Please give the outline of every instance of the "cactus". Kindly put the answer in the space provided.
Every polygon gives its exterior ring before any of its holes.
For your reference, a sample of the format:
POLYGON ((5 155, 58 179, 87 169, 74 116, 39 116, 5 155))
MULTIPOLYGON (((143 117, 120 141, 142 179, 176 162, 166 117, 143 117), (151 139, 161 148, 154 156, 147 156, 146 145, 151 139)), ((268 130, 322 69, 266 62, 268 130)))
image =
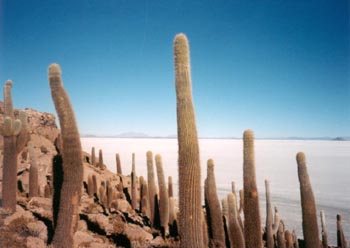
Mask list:
POLYGON ((102 149, 99 149, 99 154, 98 169, 99 167, 102 171, 104 169, 103 154, 103 153, 102 149))
POLYGON ((141 212, 149 218, 150 218, 149 198, 148 186, 147 183, 142 176, 140 177, 141 193, 141 212))
POLYGON ((314 196, 311 185, 306 165, 306 161, 304 153, 299 152, 296 157, 297 162, 298 166, 298 176, 300 184, 301 205, 302 209, 302 222, 304 239, 306 247, 311 248, 319 248, 320 246, 319 234, 318 230, 317 219, 316 206, 314 196))
POLYGON ((92 187, 93 191, 93 195, 97 194, 98 190, 97 192, 98 185, 97 187, 97 179, 95 174, 92 175, 93 189, 92 187))
POLYGON ((53 218, 53 230, 55 230, 57 223, 59 209, 61 196, 61 191, 63 180, 63 165, 61 150, 62 152, 62 143, 61 136, 59 133, 57 137, 55 140, 55 146, 57 153, 53 158, 52 160, 53 178, 53 196, 52 200, 53 218))
POLYGON ((12 81, 8 80, 4 87, 4 122, 1 128, 1 134, 3 137, 3 144, 4 148, 3 163, 2 202, 2 207, 8 209, 13 212, 16 210, 17 168, 17 159, 18 155, 24 147, 29 140, 29 133, 27 130, 27 117, 25 113, 21 111, 19 119, 15 120, 14 117, 11 93, 12 81))
POLYGON ((322 232, 321 230, 322 238, 322 247, 324 248, 328 248, 327 232, 326 228, 325 219, 325 215, 323 210, 320 211, 321 226, 322 232))
POLYGON ((96 158, 95 151, 95 147, 92 147, 91 152, 91 164, 94 166, 96 166, 96 158))
POLYGON ((87 182, 88 188, 87 186, 88 190, 88 193, 89 197, 93 197, 94 195, 94 189, 93 180, 91 175, 88 175, 88 184, 87 182))
POLYGON ((271 199, 269 181, 267 180, 265 180, 265 184, 266 202, 266 240, 267 248, 274 248, 274 241, 272 228, 273 224, 273 217, 271 199))
POLYGON ((262 247, 261 224, 259 208, 259 204, 258 191, 256 183, 255 169, 254 148, 254 133, 250 130, 246 130, 243 135, 244 149, 243 148, 244 156, 243 172, 244 180, 244 215, 245 219, 244 224, 244 235, 247 248, 251 248, 262 247))
POLYGON ((157 174, 159 191, 159 204, 160 222, 163 233, 163 235, 168 233, 169 213, 169 202, 168 191, 166 186, 164 173, 163 171, 162 158, 158 153, 155 157, 157 174))
POLYGON ((224 197, 222 200, 222 208, 223 222, 225 234, 225 241, 226 247, 231 248, 229 237, 229 232, 228 228, 229 222, 228 216, 229 212, 228 207, 228 202, 227 197, 224 197))
POLYGON ((78 208, 80 201, 83 178, 82 153, 80 138, 73 110, 68 96, 63 86, 61 78, 61 70, 58 64, 52 64, 49 68, 49 79, 52 97, 59 118, 63 143, 62 155, 64 179, 62 185, 60 203, 56 229, 53 238, 53 245, 55 248, 62 247, 73 247, 73 236, 77 228, 79 217, 78 212, 78 208))
POLYGON ((293 238, 291 233, 289 232, 291 231, 286 230, 285 232, 286 248, 293 248, 293 238))
POLYGON ((299 248, 299 243, 296 232, 294 229, 292 233, 293 243, 293 248, 299 248))
POLYGON ((136 175, 135 162, 135 155, 136 154, 132 153, 132 164, 131 181, 131 193, 132 207, 134 210, 138 209, 137 189, 136 175))
POLYGON ((110 208, 111 203, 113 199, 113 189, 110 182, 108 181, 107 180, 106 191, 106 208, 110 208))
POLYGON ((211 158, 207 162, 207 177, 205 181, 205 203, 206 207, 207 217, 209 228, 209 237, 214 247, 225 247, 225 236, 223 223, 222 218, 222 214, 219 201, 217 193, 214 170, 214 162, 211 158))
POLYGON ((103 204, 103 198, 105 194, 106 189, 105 188, 104 184, 102 182, 101 184, 98 191, 99 193, 98 195, 100 203, 103 204))
POLYGON ((281 221, 279 225, 279 227, 277 233, 277 245, 278 243, 277 247, 280 248, 286 248, 286 242, 284 232, 285 231, 284 228, 284 223, 281 221))
POLYGON ((29 143, 28 148, 30 156, 30 161, 31 163, 29 173, 29 197, 34 197, 38 196, 39 191, 38 178, 38 168, 34 150, 33 146, 30 144, 29 143))
POLYGON ((202 211, 202 223, 203 239, 203 247, 208 247, 210 246, 209 241, 208 232, 208 228, 206 219, 207 219, 206 215, 204 211, 204 208, 202 211))
POLYGON ((155 210, 155 199, 157 194, 155 181, 154 172, 153 159, 153 155, 151 151, 147 151, 146 155, 147 159, 147 178, 148 184, 149 198, 150 216, 150 220, 153 227, 154 222, 155 210))
POLYGON ((51 198, 52 194, 52 191, 51 186, 48 182, 44 187, 44 197, 47 198, 51 198))
POLYGON ((338 214, 336 218, 337 218, 337 246, 340 248, 347 248, 347 241, 346 241, 342 225, 342 222, 341 215, 338 214))
POLYGON ((239 223, 238 218, 237 208, 236 201, 237 203, 235 194, 231 193, 229 193, 227 197, 228 205, 228 215, 229 225, 228 223, 229 231, 229 236, 231 247, 232 248, 244 248, 245 246, 245 242, 243 232, 239 223))
POLYGON ((177 126, 179 155, 178 159, 179 171, 179 210, 180 208, 179 217, 180 247, 190 247, 194 248, 203 246, 202 215, 201 202, 202 204, 201 193, 201 175, 198 140, 195 119, 194 108, 192 98, 192 91, 190 70, 189 47, 187 37, 183 34, 178 34, 175 38, 174 45, 175 79, 177 106, 177 126))
POLYGON ((122 169, 121 164, 120 157, 119 153, 116 153, 116 170, 118 175, 122 175, 122 169))
POLYGON ((174 196, 173 193, 173 187, 172 176, 168 176, 168 195, 169 197, 173 197, 174 196))

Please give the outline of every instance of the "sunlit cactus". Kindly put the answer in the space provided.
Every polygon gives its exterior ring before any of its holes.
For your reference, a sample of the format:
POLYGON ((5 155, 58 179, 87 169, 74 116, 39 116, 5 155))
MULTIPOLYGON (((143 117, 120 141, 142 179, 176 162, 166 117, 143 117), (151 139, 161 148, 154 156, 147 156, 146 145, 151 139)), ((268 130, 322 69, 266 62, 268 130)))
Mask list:
POLYGON ((280 222, 279 227, 277 233, 277 247, 280 248, 286 248, 286 243, 285 236, 284 232, 285 232, 284 224, 281 220, 281 224, 280 222))
POLYGON ((104 169, 103 154, 103 153, 102 149, 99 149, 99 154, 98 169, 99 167, 102 171, 104 169))
POLYGON ((196 126, 194 108, 192 98, 192 91, 189 52, 189 47, 187 37, 183 34, 178 34, 175 38, 174 45, 175 79, 177 106, 177 132, 179 152, 178 164, 179 166, 179 219, 180 245, 182 248, 186 247, 199 248, 203 247, 202 215, 201 202, 202 204, 201 193, 201 177, 198 138, 196 126))
POLYGON ((61 196, 57 224, 53 239, 53 245, 55 248, 62 247, 73 247, 73 236, 77 228, 77 224, 79 219, 78 208, 80 201, 83 178, 82 152, 79 134, 72 106, 68 96, 63 86, 60 67, 56 63, 49 66, 49 79, 52 97, 59 118, 63 143, 62 153, 64 178, 61 190, 61 196))
POLYGON ((206 207, 207 219, 209 229, 209 233, 210 243, 212 243, 214 247, 225 247, 225 236, 222 215, 219 199, 218 199, 215 179, 214 168, 214 162, 211 158, 207 162, 207 177, 205 181, 205 203, 206 207))
POLYGON ((153 155, 151 151, 147 151, 146 155, 147 159, 147 177, 148 185, 149 197, 150 217, 151 222, 152 226, 154 224, 155 208, 155 201, 157 194, 155 180, 154 170, 153 159, 153 155))
POLYGON ((29 197, 34 197, 38 196, 39 191, 38 176, 38 167, 35 155, 34 146, 33 148, 32 144, 29 144, 28 147, 29 152, 30 156, 30 160, 29 179, 29 197))
POLYGON ((260 218, 259 205, 258 189, 257 188, 255 171, 254 144, 254 133, 250 130, 245 130, 243 137, 244 147, 243 151, 244 155, 243 171, 244 189, 244 215, 245 219, 244 224, 244 235, 247 248, 251 248, 262 247, 261 222, 260 218))
POLYGON ((235 194, 231 193, 229 193, 227 197, 228 205, 228 216, 229 224, 228 223, 229 230, 229 238, 231 246, 231 248, 244 248, 245 246, 245 242, 243 232, 239 223, 238 219, 238 215, 236 201, 237 203, 235 194))
POLYGON ((95 151, 95 147, 92 147, 91 152, 91 164, 95 166, 96 166, 96 158, 95 151))
POLYGON ((328 243, 327 232, 325 219, 325 215, 323 210, 320 211, 321 227, 322 243, 322 247, 324 248, 328 248, 328 243))
POLYGON ((132 208, 134 209, 138 209, 137 189, 136 175, 135 160, 135 155, 136 154, 132 153, 132 163, 131 180, 131 192, 132 208))
POLYGON ((167 234, 169 230, 168 231, 169 215, 169 200, 168 191, 166 185, 164 173, 163 169, 162 158, 158 153, 155 157, 157 174, 159 191, 159 205, 160 221, 161 227, 165 233, 163 234, 167 234))
POLYGON ((116 155, 116 170, 118 175, 122 175, 122 169, 121 165, 120 156, 118 152, 116 155))
POLYGON ((298 166, 298 175, 300 186, 301 203, 302 211, 302 222, 304 239, 306 247, 311 248, 319 248, 320 244, 318 228, 317 219, 316 204, 309 177, 307 170, 306 161, 304 153, 299 152, 296 157, 297 162, 298 166))
POLYGON ((269 181, 267 180, 265 180, 265 184, 266 202, 266 227, 265 225, 266 233, 266 247, 269 248, 274 248, 274 241, 272 228, 273 224, 273 216, 270 191, 269 181))

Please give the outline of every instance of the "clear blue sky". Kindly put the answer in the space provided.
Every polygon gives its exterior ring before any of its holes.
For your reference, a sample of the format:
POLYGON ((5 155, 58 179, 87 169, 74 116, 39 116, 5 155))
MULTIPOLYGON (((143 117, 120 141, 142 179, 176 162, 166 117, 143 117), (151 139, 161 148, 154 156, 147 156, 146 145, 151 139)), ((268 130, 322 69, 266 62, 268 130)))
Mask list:
POLYGON ((349 5, 347 0, 284 1, 208 1, 172 1, 150 0, 141 1, 115 0, 94 1, 90 0, 76 1, 0 0, 0 81, 2 85, 8 78, 14 81, 13 96, 15 107, 20 108, 28 107, 54 113, 47 77, 47 66, 54 61, 61 65, 64 83, 73 104, 81 134, 117 134, 130 131, 163 136, 176 134, 176 116, 173 55, 173 37, 180 32, 186 33, 190 42, 193 91, 198 131, 200 136, 219 137, 241 137, 245 129, 253 129, 258 137, 302 136, 307 137, 332 136, 350 136, 350 92, 349 5))

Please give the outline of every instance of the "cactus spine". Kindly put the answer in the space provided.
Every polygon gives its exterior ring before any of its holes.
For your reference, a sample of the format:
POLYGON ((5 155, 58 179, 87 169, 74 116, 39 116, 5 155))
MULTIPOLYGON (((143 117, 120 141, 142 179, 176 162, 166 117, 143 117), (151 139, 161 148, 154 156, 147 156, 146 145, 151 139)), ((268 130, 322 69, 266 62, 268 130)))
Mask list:
POLYGON ((160 219, 161 227, 164 231, 164 235, 168 233, 169 213, 169 202, 168 191, 166 185, 164 173, 163 168, 162 159, 161 155, 157 154, 155 157, 157 174, 159 191, 159 207, 160 219))
POLYGON ((328 248, 327 232, 326 227, 325 219, 325 215, 323 210, 320 211, 321 226, 322 242, 322 247, 324 248, 328 248))
POLYGON ((214 168, 214 162, 211 158, 207 162, 207 177, 205 183, 205 199, 209 229, 209 237, 214 247, 225 247, 225 236, 221 210, 220 205, 219 199, 218 199, 215 179, 214 168))
POLYGON ((117 173, 118 175, 122 175, 122 171, 120 157, 119 153, 117 153, 116 156, 116 168, 117 166, 116 170, 117 168, 117 173))
POLYGON ((64 178, 61 190, 61 196, 57 224, 53 239, 53 245, 55 248, 62 247, 73 247, 73 236, 77 228, 77 224, 79 219, 78 210, 81 194, 83 179, 82 152, 80 138, 75 118, 73 109, 68 96, 63 86, 61 78, 61 70, 58 64, 51 64, 49 67, 49 79, 52 97, 59 118, 63 143, 62 153, 64 178))
POLYGON ((317 221, 316 205, 309 177, 307 170, 306 161, 304 153, 299 152, 296 157, 297 162, 298 166, 298 175, 300 186, 301 203, 302 211, 302 222, 304 239, 306 247, 311 248, 319 248, 320 246, 319 235, 317 221))
POLYGON ((235 203, 237 202, 235 194, 231 193, 229 193, 227 198, 228 204, 228 215, 229 225, 228 223, 229 231, 229 236, 231 247, 232 248, 244 248, 245 246, 245 242, 242 230, 238 220, 237 204, 235 203))
POLYGON ((27 117, 25 112, 20 111, 20 119, 15 120, 14 118, 12 98, 11 95, 12 81, 8 80, 4 87, 4 122, 1 129, 1 134, 3 137, 4 142, 3 171, 2 194, 3 208, 7 208, 14 212, 16 209, 17 173, 17 161, 18 153, 22 150, 29 139, 29 134, 27 130, 27 117))
POLYGON ((153 159, 153 155, 151 151, 149 151, 146 153, 147 161, 147 174, 149 197, 150 217, 151 222, 152 226, 154 224, 155 208, 155 201, 157 193, 156 188, 154 173, 153 159))
POLYGON ((262 247, 261 222, 260 218, 259 205, 258 193, 256 181, 255 169, 254 146, 254 133, 250 130, 246 130, 243 135, 244 149, 243 148, 244 156, 243 170, 244 188, 244 215, 245 219, 244 224, 244 233, 246 245, 247 248, 253 248, 262 247))
MULTIPOLYGON (((36 161, 34 149, 31 144, 28 147, 29 152, 30 156, 30 162, 31 162, 29 174, 29 197, 34 197, 38 196, 39 189, 38 180, 38 170, 37 161, 36 161)), ((47 183, 46 185, 48 185, 47 183)))
POLYGON ((194 108, 192 98, 192 91, 190 70, 189 47, 187 37, 183 34, 178 34, 175 38, 174 44, 175 78, 177 105, 177 116, 178 138, 179 156, 178 160, 179 170, 179 203, 180 215, 179 220, 180 242, 180 247, 190 247, 195 248, 203 246, 203 242, 201 198, 200 166, 199 149, 195 118, 194 108))
POLYGON ((265 184, 266 202, 266 238, 267 248, 274 248, 274 241, 272 229, 273 221, 273 216, 270 191, 269 181, 267 180, 265 180, 265 184))

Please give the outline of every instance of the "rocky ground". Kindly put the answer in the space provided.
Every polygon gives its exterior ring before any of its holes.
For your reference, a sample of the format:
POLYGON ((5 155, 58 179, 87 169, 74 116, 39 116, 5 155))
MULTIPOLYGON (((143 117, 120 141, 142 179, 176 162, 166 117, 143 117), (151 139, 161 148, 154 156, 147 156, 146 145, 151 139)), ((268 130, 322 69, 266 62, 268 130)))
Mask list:
MULTIPOLYGON (((150 227, 149 219, 140 212, 133 210, 128 200, 128 193, 130 196, 130 176, 116 175, 103 166, 92 165, 90 154, 84 152, 84 180, 83 193, 79 212, 80 218, 78 229, 74 237, 75 247, 177 247, 179 242, 168 236, 164 239, 159 231, 150 227), (115 198, 111 207, 107 207, 100 194, 88 195, 88 177, 93 175, 97 178, 97 185, 105 184, 106 182, 113 187, 119 197, 115 198), (123 182, 123 192, 117 193, 117 188, 121 181, 123 182)), ((53 221, 52 206, 52 193, 47 184, 51 184, 52 172, 52 159, 57 154, 54 143, 59 132, 54 115, 37 111, 32 109, 24 109, 28 116, 28 125, 35 156, 38 165, 40 193, 39 197, 28 198, 28 192, 30 160, 27 147, 18 155, 18 200, 17 211, 13 214, 0 207, 0 247, 30 247, 34 248, 47 247, 51 240, 53 232, 52 225, 53 221)), ((1 197, 3 140, 0 136, 0 201, 1 197)), ((3 103, 0 102, 0 123, 3 123, 3 103)))

